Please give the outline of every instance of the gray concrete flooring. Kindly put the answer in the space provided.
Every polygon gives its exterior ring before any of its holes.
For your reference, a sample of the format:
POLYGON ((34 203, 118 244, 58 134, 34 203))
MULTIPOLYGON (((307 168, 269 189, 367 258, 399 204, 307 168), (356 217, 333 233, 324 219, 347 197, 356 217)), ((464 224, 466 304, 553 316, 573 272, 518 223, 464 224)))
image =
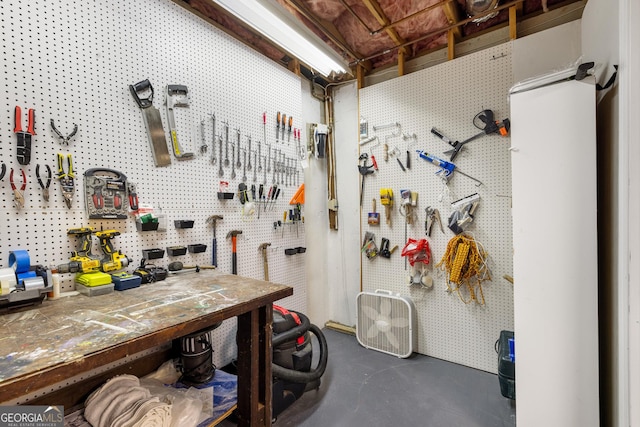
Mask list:
POLYGON ((498 427, 515 426, 515 403, 501 396, 498 379, 496 375, 437 359, 417 354, 407 359, 401 359, 360 346, 355 336, 324 328, 324 333, 328 342, 329 354, 328 365, 319 390, 309 391, 282 413, 274 423, 274 427, 376 427, 380 426, 471 427, 498 427))

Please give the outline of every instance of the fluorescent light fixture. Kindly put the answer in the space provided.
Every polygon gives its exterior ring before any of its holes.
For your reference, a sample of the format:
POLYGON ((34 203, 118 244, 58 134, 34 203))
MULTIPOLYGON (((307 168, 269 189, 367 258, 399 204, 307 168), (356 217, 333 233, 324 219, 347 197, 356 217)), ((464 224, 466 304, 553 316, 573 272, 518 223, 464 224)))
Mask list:
POLYGON ((297 24, 290 18, 285 17, 286 12, 278 5, 271 4, 267 1, 249 0, 212 0, 217 4, 267 38, 287 52, 324 76, 329 76, 332 71, 345 73, 347 69, 340 62, 337 54, 333 54, 326 49, 320 48, 320 40, 314 43, 310 40, 313 36, 308 29, 294 28, 297 24), (306 37, 300 32, 307 32, 306 37))

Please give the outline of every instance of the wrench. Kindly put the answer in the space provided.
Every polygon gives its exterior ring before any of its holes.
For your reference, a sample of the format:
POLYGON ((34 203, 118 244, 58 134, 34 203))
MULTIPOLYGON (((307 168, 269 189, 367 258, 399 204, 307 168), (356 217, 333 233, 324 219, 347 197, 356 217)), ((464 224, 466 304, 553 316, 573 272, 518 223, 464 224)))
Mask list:
POLYGON ((215 146, 216 136, 216 118, 214 113, 211 113, 212 121, 212 125, 213 129, 212 134, 212 148, 211 163, 215 165, 217 161, 216 154, 215 146))
POLYGON ((200 151, 202 154, 206 153, 208 146, 207 148, 205 133, 205 119, 202 119, 200 123, 201 142, 200 151))
POLYGON ((268 155, 268 161, 266 161, 266 170, 267 172, 271 172, 271 144, 269 144, 268 155))
POLYGON ((240 161, 240 153, 241 147, 240 145, 241 133, 239 128, 236 129, 237 139, 237 151, 238 153, 236 165, 237 168, 240 168, 242 165, 240 161))
POLYGON ((218 140, 219 150, 219 155, 220 161, 218 162, 219 166, 219 170, 218 173, 219 177, 221 177, 225 174, 224 173, 222 165, 223 164, 222 159, 222 139, 221 135, 219 135, 217 136, 218 140))
MULTIPOLYGON (((264 176, 263 177, 263 185, 266 185, 267 177, 266 179, 267 170, 266 166, 263 171, 264 176)), ((264 156, 264 157, 264 161, 266 164, 267 160, 266 156, 264 156)))
POLYGON ((235 160, 234 162, 235 156, 235 145, 232 144, 232 156, 231 163, 232 167, 231 178, 234 179, 235 179, 236 175, 235 168, 235 160))
MULTIPOLYGON (((246 175, 247 157, 247 152, 245 149, 243 152, 243 173, 242 182, 245 183, 246 183, 247 179, 246 175)), ((238 157, 239 159, 239 154, 238 157)))
MULTIPOLYGON (((256 182, 257 180, 257 168, 254 168, 253 182, 256 182)), ((254 152, 254 162, 255 164, 258 160, 257 159, 257 154, 258 153, 254 152)))
POLYGON ((249 157, 247 166, 247 170, 251 171, 252 167, 251 160, 251 144, 252 142, 251 137, 252 136, 248 135, 248 149, 249 157))
POLYGON ((224 166, 227 167, 229 166, 228 148, 229 144, 229 126, 228 121, 224 122, 225 126, 225 153, 224 166))
POLYGON ((273 169, 272 184, 276 184, 276 160, 274 156, 273 163, 273 169))

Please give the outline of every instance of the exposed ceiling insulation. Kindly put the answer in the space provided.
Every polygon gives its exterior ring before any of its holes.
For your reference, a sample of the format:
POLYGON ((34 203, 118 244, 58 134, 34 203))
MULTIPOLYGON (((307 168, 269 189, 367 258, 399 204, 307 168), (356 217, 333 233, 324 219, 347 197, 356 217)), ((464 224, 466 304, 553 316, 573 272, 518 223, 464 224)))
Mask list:
MULTIPOLYGON (((339 81, 359 75, 369 74, 391 66, 397 66, 401 75, 405 62, 441 49, 448 49, 449 60, 455 56, 455 45, 494 30, 509 27, 510 37, 516 38, 518 24, 529 19, 535 19, 541 23, 536 25, 542 29, 561 24, 578 18, 587 0, 271 0, 276 1, 340 55, 351 66, 348 75, 332 75, 326 81, 339 81), (571 9, 573 13, 566 12, 562 9, 571 9)), ((228 14, 211 0, 174 0, 276 61, 293 69, 300 67, 298 63, 284 52, 228 14)), ((303 72, 314 73, 302 64, 303 72)))

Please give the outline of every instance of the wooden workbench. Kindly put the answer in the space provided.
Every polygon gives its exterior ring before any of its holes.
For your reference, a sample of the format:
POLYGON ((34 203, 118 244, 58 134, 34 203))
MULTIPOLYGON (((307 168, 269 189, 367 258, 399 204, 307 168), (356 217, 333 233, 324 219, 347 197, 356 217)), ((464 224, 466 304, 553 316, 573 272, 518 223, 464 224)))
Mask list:
MULTIPOLYGON (((153 348, 177 338, 209 327, 226 319, 237 316, 238 324, 238 408, 239 426, 271 425, 271 376, 272 302, 293 294, 291 287, 233 275, 226 275, 211 270, 173 275, 166 280, 119 292, 92 297, 82 295, 44 302, 30 310, 0 315, 0 403, 10 401, 39 389, 51 386, 71 377, 114 362, 141 351, 153 348)), ((38 404, 60 405, 55 401, 47 401, 46 395, 38 404)), ((86 397, 84 392, 78 399, 86 397)))

